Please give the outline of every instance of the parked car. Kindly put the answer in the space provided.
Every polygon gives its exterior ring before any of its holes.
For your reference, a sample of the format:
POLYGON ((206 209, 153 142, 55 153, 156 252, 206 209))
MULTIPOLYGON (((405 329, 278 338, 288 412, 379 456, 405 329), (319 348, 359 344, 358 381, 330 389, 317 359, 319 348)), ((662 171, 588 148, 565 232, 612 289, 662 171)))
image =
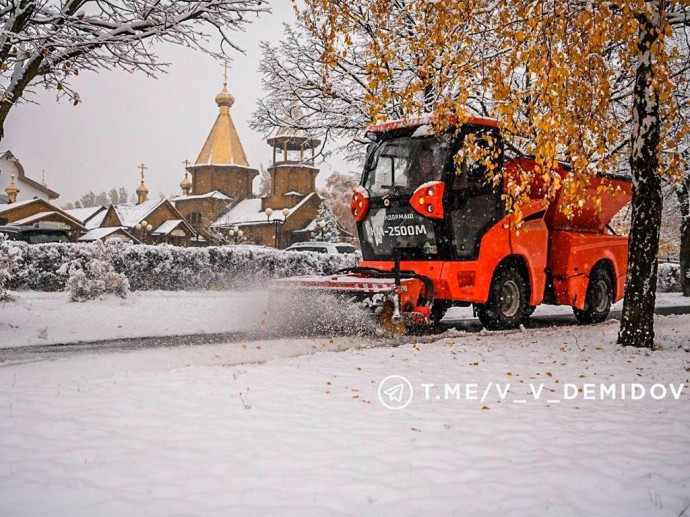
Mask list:
POLYGON ((6 225, 0 227, 0 234, 7 235, 9 240, 22 241, 32 244, 51 243, 63 243, 70 242, 69 235, 65 230, 39 228, 32 226, 26 226, 6 225))
POLYGON ((328 254, 348 254, 358 252, 357 248, 351 244, 345 243, 310 242, 299 242, 301 243, 296 243, 287 248, 286 251, 313 252, 328 254))

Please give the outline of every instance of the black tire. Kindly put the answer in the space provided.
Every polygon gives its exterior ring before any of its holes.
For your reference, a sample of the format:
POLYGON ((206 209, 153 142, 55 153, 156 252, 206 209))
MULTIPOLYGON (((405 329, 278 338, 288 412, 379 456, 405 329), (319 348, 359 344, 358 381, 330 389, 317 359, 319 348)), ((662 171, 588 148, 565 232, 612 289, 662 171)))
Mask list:
POLYGON ((533 306, 527 305, 524 312, 523 317, 523 321, 525 321, 530 318, 535 311, 537 306, 533 306))
POLYGON ((497 270, 494 277, 490 288, 489 297, 486 303, 476 306, 477 316, 484 327, 489 330, 497 330, 517 328, 523 320, 527 305, 527 301, 525 280, 519 272, 509 267, 502 267, 497 270))
POLYGON ((434 324, 438 324, 443 318, 446 314, 451 305, 449 302, 443 301, 435 301, 432 306, 430 318, 434 324))
POLYGON ((613 297, 613 281, 609 272, 603 268, 596 268, 590 275, 585 302, 585 306, 583 310, 573 308, 574 314, 576 318, 580 323, 587 324, 599 323, 605 321, 609 314, 613 297))

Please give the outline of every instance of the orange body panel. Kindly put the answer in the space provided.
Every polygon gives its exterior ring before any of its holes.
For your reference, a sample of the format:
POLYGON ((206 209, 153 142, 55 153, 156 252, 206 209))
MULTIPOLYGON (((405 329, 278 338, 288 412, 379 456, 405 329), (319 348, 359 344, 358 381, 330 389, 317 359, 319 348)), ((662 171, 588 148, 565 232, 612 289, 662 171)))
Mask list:
POLYGON ((523 222, 522 226, 517 228, 513 224, 510 231, 511 253, 522 258, 526 264, 529 274, 530 296, 528 304, 535 307, 543 302, 547 280, 546 271, 548 265, 549 231, 543 219, 540 218, 523 222))
MULTIPOLYGON (((584 203, 569 219, 561 210, 562 205, 561 192, 545 207, 544 202, 544 180, 538 173, 530 176, 529 185, 527 195, 542 207, 547 209, 545 220, 548 227, 553 230, 591 231, 601 233, 605 231, 606 226, 620 209, 631 200, 631 182, 620 178, 596 176, 591 177, 587 192, 583 193, 584 203), (613 191, 597 192, 601 186, 609 186, 613 191), (593 200, 598 196, 602 200, 598 209, 593 200)), ((534 159, 527 157, 520 157, 505 162, 504 182, 519 181, 520 173, 533 171, 535 164, 534 159)), ((565 166, 559 165, 558 173, 564 179, 568 173, 565 166)), ((526 216, 525 207, 520 207, 526 216)))
POLYGON ((613 273, 614 285, 614 301, 622 300, 627 266, 628 238, 623 236, 584 232, 560 231, 553 231, 551 239, 551 256, 549 262, 549 266, 554 278, 554 286, 557 304, 571 305, 580 309, 584 308, 584 302, 588 281, 588 277, 593 267, 602 260, 608 262, 613 273))
POLYGON ((503 258, 510 254, 510 233, 507 226, 507 217, 494 226, 483 236, 479 253, 478 261, 450 261, 445 263, 443 269, 444 284, 445 290, 437 295, 439 299, 458 300, 467 302, 482 303, 488 298, 493 272, 503 258), (468 285, 467 272, 473 272, 475 276, 473 284, 468 285))

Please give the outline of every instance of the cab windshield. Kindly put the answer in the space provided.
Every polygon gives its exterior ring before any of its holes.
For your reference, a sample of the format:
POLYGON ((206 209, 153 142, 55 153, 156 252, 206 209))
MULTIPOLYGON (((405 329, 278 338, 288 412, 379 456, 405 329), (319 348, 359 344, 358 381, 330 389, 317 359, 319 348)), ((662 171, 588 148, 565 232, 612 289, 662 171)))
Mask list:
POLYGON ((392 195, 410 195, 421 185, 430 181, 440 180, 449 155, 449 144, 434 137, 405 137, 392 140, 385 140, 373 148, 368 158, 367 177, 365 185, 371 197, 382 197, 392 195))

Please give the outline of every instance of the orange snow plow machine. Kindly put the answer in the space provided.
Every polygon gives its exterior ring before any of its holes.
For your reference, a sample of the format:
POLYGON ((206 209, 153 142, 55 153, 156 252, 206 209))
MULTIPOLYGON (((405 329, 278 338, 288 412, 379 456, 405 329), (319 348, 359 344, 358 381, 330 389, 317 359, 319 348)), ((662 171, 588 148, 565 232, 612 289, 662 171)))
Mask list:
MULTIPOLYGON (((535 158, 506 151, 496 120, 475 118, 444 134, 434 135, 427 117, 372 126, 367 132, 370 142, 360 184, 352 195, 351 212, 357 223, 363 258, 359 266, 330 276, 302 276, 276 281, 283 288, 329 291, 369 306, 388 330, 403 331, 411 325, 428 325, 439 321, 451 306, 473 306, 483 326, 488 329, 517 328, 540 304, 571 305, 579 322, 593 323, 605 320, 612 304, 623 297, 628 251, 628 237, 616 235, 609 223, 616 213, 631 200, 631 184, 628 178, 613 176, 593 177, 580 209, 568 219, 558 207, 562 202, 560 194, 545 207, 541 175, 535 174, 529 188, 530 202, 521 205, 522 218, 519 223, 514 213, 508 213, 502 196, 507 183, 535 167, 535 158), (474 148, 483 148, 496 159, 491 164, 500 175, 499 183, 487 181, 487 160, 474 160, 462 150, 471 143, 474 148), (603 181, 612 188, 598 192, 603 181)), ((557 171, 561 177, 567 177, 569 166, 558 163, 557 171)))

